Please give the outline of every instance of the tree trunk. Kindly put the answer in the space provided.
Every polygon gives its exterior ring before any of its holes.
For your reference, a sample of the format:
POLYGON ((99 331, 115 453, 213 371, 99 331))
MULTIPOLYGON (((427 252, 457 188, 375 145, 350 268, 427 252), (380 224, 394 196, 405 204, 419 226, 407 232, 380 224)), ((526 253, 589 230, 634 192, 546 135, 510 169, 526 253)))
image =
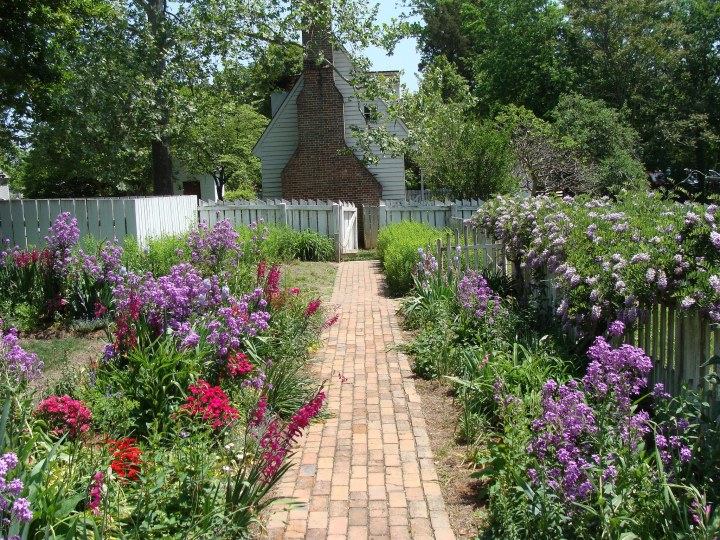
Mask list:
POLYGON ((152 161, 153 191, 154 195, 173 195, 172 170, 172 159, 171 159, 169 138, 166 136, 162 136, 161 140, 154 140, 151 147, 152 161))
POLYGON ((173 195, 172 169, 172 159, 170 149, 170 140, 167 134, 170 116, 168 102, 162 83, 167 67, 167 61, 166 57, 169 45, 168 24, 166 12, 167 8, 167 0, 151 0, 150 2, 144 3, 155 48, 153 63, 153 81, 156 86, 156 105, 161 113, 158 127, 159 140, 153 140, 151 148, 153 184, 153 191, 155 195, 173 195))

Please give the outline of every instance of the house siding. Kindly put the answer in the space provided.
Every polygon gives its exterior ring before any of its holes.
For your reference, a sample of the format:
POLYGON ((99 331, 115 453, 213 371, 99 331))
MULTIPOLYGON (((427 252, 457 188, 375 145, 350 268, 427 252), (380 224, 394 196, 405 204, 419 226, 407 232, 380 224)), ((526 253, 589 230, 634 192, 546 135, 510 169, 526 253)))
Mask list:
POLYGON ((282 182, 281 178, 282 172, 297 148, 298 139, 297 97, 303 85, 303 78, 300 78, 279 109, 273 123, 264 134, 254 153, 261 159, 262 181, 262 197, 267 198, 280 198, 282 194, 282 182))
MULTIPOLYGON (((383 188, 382 199, 405 199, 404 161, 403 157, 379 156, 379 163, 367 165, 368 170, 373 174, 383 188)), ((359 104, 353 87, 336 74, 335 80, 337 88, 343 96, 345 103, 345 136, 347 145, 352 148, 356 147, 356 142, 351 132, 352 126, 362 126, 366 123, 363 113, 363 107, 359 104)), ((349 80, 352 69, 351 61, 344 50, 336 50, 334 54, 335 67, 341 75, 349 80)), ((391 134, 400 137, 406 136, 405 129, 397 122, 389 123, 385 126, 391 134)), ((381 113, 386 107, 381 102, 377 107, 381 113)), ((361 152, 356 152, 357 157, 362 158, 361 152)), ((377 148, 371 149, 377 153, 377 148)))

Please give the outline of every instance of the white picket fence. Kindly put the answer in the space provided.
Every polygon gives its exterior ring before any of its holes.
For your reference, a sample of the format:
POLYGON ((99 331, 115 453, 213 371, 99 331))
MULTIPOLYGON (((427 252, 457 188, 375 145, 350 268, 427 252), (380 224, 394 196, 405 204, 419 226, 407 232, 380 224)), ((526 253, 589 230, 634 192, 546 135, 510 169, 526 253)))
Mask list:
POLYGON ((334 239, 340 254, 355 253, 358 248, 357 217, 357 207, 352 203, 340 201, 296 200, 270 199, 268 200, 242 201, 226 203, 218 202, 203 204, 198 208, 199 219, 211 226, 221 220, 228 220, 235 226, 264 222, 265 224, 288 227, 299 232, 310 230, 334 239))
MULTIPOLYGON (((696 389, 705 389, 718 402, 718 385, 705 379, 708 374, 720 374, 720 329, 713 328, 708 320, 696 314, 690 315, 677 307, 660 304, 640 308, 641 315, 637 323, 617 340, 616 345, 623 342, 642 348, 655 363, 649 378, 651 386, 658 382, 663 383, 667 391, 678 396, 683 385, 696 389)), ((506 259, 503 245, 484 235, 482 231, 466 226, 443 239, 438 239, 435 252, 440 268, 447 269, 455 264, 454 257, 458 257, 462 268, 480 270, 488 268, 504 273, 513 273, 513 267, 506 259)), ((550 273, 543 282, 534 284, 544 289, 548 308, 554 311, 560 302, 554 278, 550 273)), ((526 284, 531 278, 531 272, 522 272, 526 284)))
POLYGON ((411 202, 390 200, 380 202, 379 211, 379 228, 403 221, 413 221, 426 223, 434 227, 443 228, 447 227, 458 228, 463 221, 472 217, 483 204, 482 200, 473 200, 437 201, 411 202))
POLYGON ((48 230, 61 212, 68 212, 77 219, 81 238, 91 235, 98 240, 117 240, 121 245, 129 235, 133 237, 143 246, 150 238, 187 232, 197 221, 197 198, 193 196, 166 197, 95 198, 81 199, 29 199, 0 201, 0 237, 4 243, 25 248, 32 246, 40 247, 44 245, 48 230))
POLYGON ((434 227, 441 228, 449 227, 455 229, 460 228, 463 222, 473 216, 484 202, 480 200, 410 201, 389 200, 380 202, 378 206, 362 205, 365 248, 370 249, 377 247, 377 240, 380 229, 389 225, 403 221, 412 221, 429 224, 434 227))

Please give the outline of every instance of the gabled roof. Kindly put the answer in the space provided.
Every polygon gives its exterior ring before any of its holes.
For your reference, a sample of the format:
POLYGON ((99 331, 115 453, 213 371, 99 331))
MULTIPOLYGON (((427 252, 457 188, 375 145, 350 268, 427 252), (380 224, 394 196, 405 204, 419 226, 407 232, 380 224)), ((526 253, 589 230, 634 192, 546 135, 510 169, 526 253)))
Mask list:
MULTIPOLYGON (((252 150, 253 154, 259 157, 259 150, 268 138, 282 116, 289 103, 296 98, 304 79, 304 73, 297 78, 291 89, 274 115, 260 138, 252 150)), ((393 79, 394 77, 399 81, 399 71, 371 71, 370 74, 393 79)), ((406 135, 409 133, 409 129, 402 119, 396 119, 395 123, 399 124, 402 130, 404 130, 406 135)), ((342 52, 352 63, 351 57, 344 46, 340 45, 338 52, 342 52)))
POLYGON ((260 138, 252 150, 253 154, 259 157, 258 151, 273 130, 277 123, 279 118, 281 117, 291 100, 295 98, 298 93, 304 79, 304 74, 299 77, 268 125, 260 138))

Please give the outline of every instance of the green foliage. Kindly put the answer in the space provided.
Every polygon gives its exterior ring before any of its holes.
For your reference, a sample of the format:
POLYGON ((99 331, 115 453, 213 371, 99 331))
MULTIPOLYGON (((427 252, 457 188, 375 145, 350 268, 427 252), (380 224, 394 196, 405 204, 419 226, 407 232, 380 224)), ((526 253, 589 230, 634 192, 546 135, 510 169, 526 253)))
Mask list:
POLYGON ((308 229, 300 233, 287 227, 271 227, 269 231, 268 238, 264 245, 264 252, 269 258, 285 261, 295 260, 306 261, 329 261, 334 260, 335 256, 334 240, 308 229))
POLYGON ((190 120, 178 143, 177 154, 191 172, 211 175, 220 194, 224 189, 245 191, 256 190, 261 184, 260 160, 251 153, 253 147, 262 134, 268 122, 267 118, 259 114, 249 105, 238 104, 231 95, 220 93, 214 86, 193 92, 194 107, 196 112, 190 120))
MULTIPOLYGON (((605 2, 530 0, 509 3, 496 0, 481 3, 462 0, 416 0, 413 5, 426 24, 415 24, 414 29, 419 38, 424 69, 443 56, 449 59, 468 82, 482 115, 495 115, 501 106, 513 105, 527 108, 540 118, 549 119, 564 94, 575 93, 624 112, 627 123, 639 134, 640 144, 627 148, 651 169, 716 168, 720 136, 718 119, 720 114, 720 58, 716 37, 720 30, 720 10, 716 2, 705 0, 614 0, 605 2)), ((627 159, 613 159, 613 168, 635 170, 634 161, 627 159)))
POLYGON ((237 188, 226 191, 224 195, 223 199, 228 202, 247 200, 254 200, 257 198, 257 194, 254 185, 248 184, 240 184, 237 188))
POLYGON ((646 181, 643 165, 637 159, 634 153, 638 145, 638 134, 624 119, 622 113, 608 106, 603 101, 594 101, 575 94, 563 95, 552 113, 554 118, 553 129, 562 137, 569 137, 574 143, 574 149, 581 158, 590 165, 594 177, 591 191, 604 194, 616 194, 622 189, 644 188, 646 181))
POLYGON ((410 130, 410 137, 406 142, 409 153, 423 172, 426 185, 430 188, 460 199, 476 198, 485 199, 494 194, 512 192, 517 186, 511 171, 513 164, 509 137, 490 122, 476 120, 472 112, 473 101, 470 97, 467 85, 454 68, 444 57, 438 57, 426 70, 418 92, 406 98, 402 106, 402 114, 410 130))
POLYGON ((433 248, 436 240, 442 236, 445 231, 432 227, 427 224, 416 222, 404 221, 399 223, 392 224, 380 230, 378 237, 377 253, 383 268, 390 292, 395 295, 403 295, 409 291, 413 283, 413 273, 421 259, 419 249, 433 248))

